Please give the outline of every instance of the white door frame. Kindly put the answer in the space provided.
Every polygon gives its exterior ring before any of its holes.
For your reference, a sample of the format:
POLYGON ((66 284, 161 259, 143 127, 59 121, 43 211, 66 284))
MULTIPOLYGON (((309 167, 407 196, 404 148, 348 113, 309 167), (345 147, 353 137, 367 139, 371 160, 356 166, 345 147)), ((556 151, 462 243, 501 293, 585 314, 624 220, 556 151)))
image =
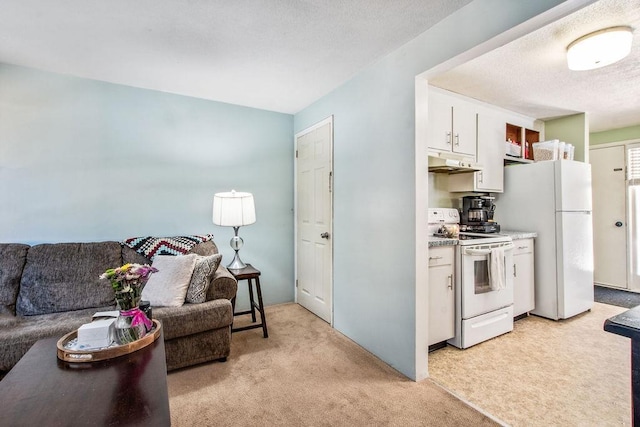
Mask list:
MULTIPOLYGON (((332 176, 330 181, 331 185, 331 191, 330 195, 331 199, 330 230, 329 229, 330 239, 334 238, 333 228, 334 210, 334 196, 335 183, 333 175, 334 153, 333 147, 334 143, 334 133, 333 114, 317 123, 299 132, 294 135, 294 150, 293 154, 294 170, 294 302, 298 304, 297 286, 298 268, 298 212, 297 208, 298 204, 298 182, 297 178, 298 166, 296 159, 297 157, 297 142, 298 138, 330 123, 331 131, 330 153, 331 163, 331 170, 332 176)), ((334 257, 334 246, 332 243, 331 248, 331 261, 332 265, 331 280, 331 319, 330 323, 333 328, 334 316, 334 306, 333 301, 334 297, 334 275, 333 271, 334 257)))
POLYGON ((626 180, 625 184, 626 208, 627 240, 627 290, 635 292, 640 292, 640 282, 638 278, 637 270, 639 267, 635 259, 640 251, 640 239, 637 238, 637 233, 640 229, 640 212, 637 212, 634 206, 637 202, 637 190, 632 198, 631 191, 629 167, 628 161, 629 159, 628 150, 633 149, 637 149, 640 144, 640 140, 638 140, 628 141, 625 145, 625 175, 626 180), (635 202, 633 206, 631 202, 635 202))

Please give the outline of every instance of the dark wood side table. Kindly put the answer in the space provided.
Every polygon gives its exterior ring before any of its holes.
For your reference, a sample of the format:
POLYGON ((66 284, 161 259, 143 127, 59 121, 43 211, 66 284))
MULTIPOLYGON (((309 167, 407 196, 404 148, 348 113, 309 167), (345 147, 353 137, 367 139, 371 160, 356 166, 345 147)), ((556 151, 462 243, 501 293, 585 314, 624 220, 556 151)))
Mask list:
POLYGON ((167 426, 171 424, 168 395, 164 340, 162 334, 153 344, 129 354, 103 361, 83 363, 68 363, 57 358, 57 338, 44 339, 36 342, 0 382, 0 413, 6 424, 13 426, 122 426, 126 425, 167 426))
POLYGON ((263 337, 268 339, 268 333, 259 277, 261 272, 253 267, 251 264, 246 264, 246 267, 238 270, 234 269, 229 269, 229 272, 235 277, 238 282, 242 280, 247 280, 248 284, 248 289, 250 301, 250 309, 242 312, 235 312, 235 296, 232 302, 232 304, 234 311, 234 317, 242 315, 251 314, 253 324, 237 328, 232 328, 232 332, 237 332, 261 327, 263 331, 263 337), (254 296, 252 282, 255 281, 258 302, 256 303, 254 296), (260 322, 257 324, 256 309, 260 314, 260 322))

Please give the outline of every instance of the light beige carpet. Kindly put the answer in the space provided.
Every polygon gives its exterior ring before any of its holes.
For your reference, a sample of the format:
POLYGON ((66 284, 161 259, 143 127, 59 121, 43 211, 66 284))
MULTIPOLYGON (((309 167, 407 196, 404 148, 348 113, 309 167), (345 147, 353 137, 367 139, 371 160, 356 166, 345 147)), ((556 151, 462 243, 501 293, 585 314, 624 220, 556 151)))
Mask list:
POLYGON ((261 329, 233 333, 231 355, 226 363, 210 363, 170 373, 168 380, 172 426, 247 426, 251 425, 284 426, 481 426, 497 425, 493 421, 459 400, 429 380, 418 383, 409 380, 333 329, 329 325, 296 304, 267 307, 269 338, 263 339, 261 329))
POLYGON ((567 320, 557 322, 533 316, 517 321, 512 332, 464 350, 448 347, 429 354, 429 372, 432 379, 486 411, 513 426, 623 426, 631 424, 631 404, 630 339, 603 331, 603 321, 627 309, 595 302, 593 310, 567 320))

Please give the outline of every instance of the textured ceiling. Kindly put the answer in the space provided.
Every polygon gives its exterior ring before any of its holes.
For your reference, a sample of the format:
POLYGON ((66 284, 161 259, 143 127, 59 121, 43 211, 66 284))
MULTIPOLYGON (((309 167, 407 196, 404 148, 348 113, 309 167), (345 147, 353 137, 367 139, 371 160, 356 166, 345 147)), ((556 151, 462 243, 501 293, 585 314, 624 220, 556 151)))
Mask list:
POLYGON ((269 0, 109 0, 3 0, 0 15, 0 62, 24 66, 81 77, 289 113, 297 112, 343 83, 363 68, 417 36, 471 0, 269 0))
POLYGON ((583 112, 589 113, 590 131, 595 132, 640 124, 640 0, 600 0, 564 18, 430 80, 431 84, 537 118, 553 118, 583 112), (628 24, 634 29, 634 39, 631 55, 616 64, 590 71, 569 71, 566 64, 566 46, 581 36, 603 28, 628 24))

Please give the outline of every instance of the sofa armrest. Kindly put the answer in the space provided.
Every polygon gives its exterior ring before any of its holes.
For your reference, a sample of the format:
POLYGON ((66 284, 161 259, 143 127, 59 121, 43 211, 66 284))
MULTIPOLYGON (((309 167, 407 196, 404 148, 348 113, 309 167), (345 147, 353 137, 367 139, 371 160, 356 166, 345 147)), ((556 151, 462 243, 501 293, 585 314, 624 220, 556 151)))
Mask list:
POLYGON ((225 266, 220 265, 216 271, 207 292, 207 300, 221 299, 222 298, 231 300, 236 297, 237 287, 237 281, 225 266))

